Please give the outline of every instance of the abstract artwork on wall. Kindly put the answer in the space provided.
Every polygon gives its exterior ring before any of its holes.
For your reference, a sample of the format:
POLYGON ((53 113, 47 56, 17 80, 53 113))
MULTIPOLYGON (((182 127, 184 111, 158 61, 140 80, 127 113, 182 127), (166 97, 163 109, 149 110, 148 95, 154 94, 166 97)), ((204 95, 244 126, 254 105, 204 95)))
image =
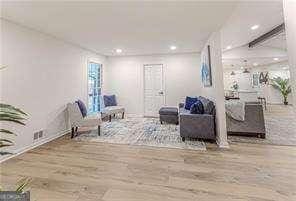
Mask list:
POLYGON ((269 76, 268 71, 264 76, 264 74, 262 71, 259 76, 259 82, 262 84, 267 84, 269 79, 269 76))
POLYGON ((212 86, 212 78, 211 65, 211 61, 210 46, 209 45, 202 51, 201 56, 201 70, 202 82, 205 87, 209 87, 212 86))

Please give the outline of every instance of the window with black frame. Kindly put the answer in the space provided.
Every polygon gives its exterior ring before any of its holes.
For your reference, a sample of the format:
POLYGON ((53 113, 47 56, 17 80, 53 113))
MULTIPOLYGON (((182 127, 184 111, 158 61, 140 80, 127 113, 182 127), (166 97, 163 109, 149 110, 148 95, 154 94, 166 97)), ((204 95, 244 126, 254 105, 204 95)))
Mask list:
POLYGON ((93 62, 88 62, 88 113, 90 114, 100 112, 100 106, 101 86, 102 82, 101 81, 101 74, 102 64, 97 63, 93 62))

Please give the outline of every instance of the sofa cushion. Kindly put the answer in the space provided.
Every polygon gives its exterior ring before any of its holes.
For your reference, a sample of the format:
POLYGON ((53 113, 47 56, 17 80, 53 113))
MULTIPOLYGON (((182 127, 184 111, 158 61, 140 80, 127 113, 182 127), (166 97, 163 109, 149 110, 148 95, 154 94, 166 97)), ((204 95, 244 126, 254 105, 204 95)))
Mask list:
POLYGON ((102 114, 110 115, 115 114, 121 113, 125 112, 125 108, 121 106, 108 106, 110 107, 105 107, 104 110, 101 111, 102 114))
POLYGON ((179 108, 179 113, 180 115, 185 114, 190 114, 190 110, 186 110, 183 106, 183 108, 179 108))
POLYGON ((117 103, 115 95, 104 95, 103 97, 104 101, 104 105, 105 107, 112 106, 117 106, 117 103))
POLYGON ((186 110, 190 110, 191 106, 192 105, 198 100, 197 97, 189 97, 187 96, 185 100, 185 108, 186 110))
POLYGON ((79 100, 76 100, 78 101, 74 101, 77 103, 81 113, 83 117, 86 117, 87 115, 87 110, 85 105, 83 101, 79 100))
POLYGON ((204 108, 202 102, 200 100, 196 100, 198 101, 196 102, 191 106, 190 110, 190 114, 204 114, 204 108))
POLYGON ((206 98, 201 96, 198 97, 198 98, 202 103, 204 108, 204 112, 205 114, 209 114, 213 115, 214 113, 214 109, 215 107, 213 102, 206 98))

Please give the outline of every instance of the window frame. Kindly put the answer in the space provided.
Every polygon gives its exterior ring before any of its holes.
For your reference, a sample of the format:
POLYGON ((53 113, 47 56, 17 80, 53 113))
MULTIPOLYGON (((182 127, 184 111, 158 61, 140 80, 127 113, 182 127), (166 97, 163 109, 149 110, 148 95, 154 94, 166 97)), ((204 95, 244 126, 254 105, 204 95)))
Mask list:
POLYGON ((101 104, 101 95, 103 90, 102 88, 103 82, 102 78, 103 80, 102 72, 103 74, 103 64, 100 62, 93 60, 87 60, 87 74, 86 72, 87 80, 87 113, 89 114, 100 113, 101 111, 101 107, 102 109, 101 104), (90 112, 90 108, 89 101, 90 95, 89 97, 90 92, 89 81, 90 81, 89 76, 89 70, 91 63, 98 64, 100 69, 99 70, 100 76, 99 74, 100 78, 99 77, 100 81, 98 89, 100 89, 100 95, 98 96, 99 100, 98 100, 100 103, 100 108, 99 106, 98 111, 94 112, 90 112))

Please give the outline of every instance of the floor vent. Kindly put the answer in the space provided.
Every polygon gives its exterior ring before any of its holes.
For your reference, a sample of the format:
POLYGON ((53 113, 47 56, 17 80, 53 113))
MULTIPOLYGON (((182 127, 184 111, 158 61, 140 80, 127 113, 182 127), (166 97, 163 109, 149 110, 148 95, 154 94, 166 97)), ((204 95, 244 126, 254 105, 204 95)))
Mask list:
POLYGON ((44 135, 43 130, 40 131, 36 132, 35 132, 33 136, 33 139, 34 141, 39 139, 40 137, 41 139, 44 135))

